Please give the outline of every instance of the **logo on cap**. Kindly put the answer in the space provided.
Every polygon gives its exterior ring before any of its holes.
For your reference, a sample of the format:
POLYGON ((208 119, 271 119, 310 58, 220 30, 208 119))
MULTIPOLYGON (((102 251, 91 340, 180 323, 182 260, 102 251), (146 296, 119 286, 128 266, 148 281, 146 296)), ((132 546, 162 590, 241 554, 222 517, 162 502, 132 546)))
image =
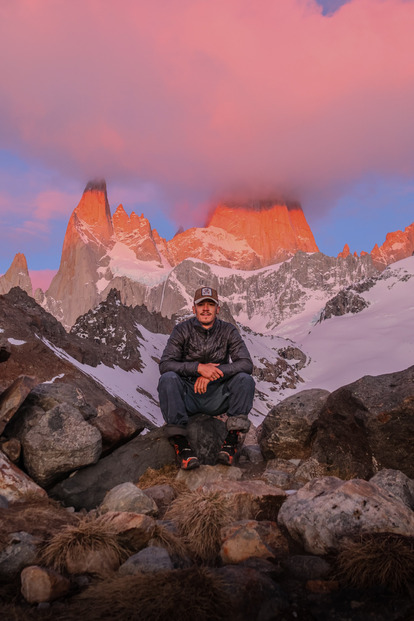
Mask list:
POLYGON ((201 290, 201 295, 204 296, 211 296, 213 295, 212 290, 211 288, 207 287, 203 287, 201 290))

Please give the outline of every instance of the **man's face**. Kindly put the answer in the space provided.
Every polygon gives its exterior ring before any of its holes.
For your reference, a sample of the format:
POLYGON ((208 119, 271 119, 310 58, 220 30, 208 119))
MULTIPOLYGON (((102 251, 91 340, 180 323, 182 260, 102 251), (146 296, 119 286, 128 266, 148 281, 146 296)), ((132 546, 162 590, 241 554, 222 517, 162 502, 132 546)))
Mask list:
POLYGON ((196 317, 203 327, 207 329, 211 327, 215 320, 216 316, 219 312, 219 306, 212 300, 205 300, 193 306, 193 311, 196 317))

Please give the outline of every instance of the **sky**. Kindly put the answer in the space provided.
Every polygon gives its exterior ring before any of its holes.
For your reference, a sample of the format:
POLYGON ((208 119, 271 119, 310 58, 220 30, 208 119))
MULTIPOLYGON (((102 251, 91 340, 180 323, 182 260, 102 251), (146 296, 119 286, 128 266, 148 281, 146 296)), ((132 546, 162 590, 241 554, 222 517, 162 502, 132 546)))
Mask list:
POLYGON ((346 243, 358 253, 384 241, 387 232, 403 229, 414 221, 414 0, 205 0, 14 0, 0 0, 0 273, 6 272, 16 252, 24 252, 30 269, 47 280, 58 267, 66 225, 89 179, 106 178, 112 211, 121 203, 128 212, 143 213, 163 237, 171 238, 179 227, 202 226, 213 203, 239 192, 255 197, 282 196, 300 201, 321 252, 336 256, 346 243))

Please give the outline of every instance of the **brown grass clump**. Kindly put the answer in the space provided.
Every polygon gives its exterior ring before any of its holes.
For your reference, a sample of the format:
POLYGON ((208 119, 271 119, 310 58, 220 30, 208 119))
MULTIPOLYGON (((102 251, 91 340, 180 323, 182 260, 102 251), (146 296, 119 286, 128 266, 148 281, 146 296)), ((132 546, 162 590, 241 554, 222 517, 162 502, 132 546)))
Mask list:
POLYGON ((137 486, 143 490, 156 485, 162 485, 167 484, 171 486, 177 494, 181 493, 187 490, 186 485, 182 482, 176 480, 177 473, 179 469, 175 464, 168 464, 159 469, 154 469, 149 467, 139 479, 137 486))
POLYGON ((185 621, 223 621, 228 619, 228 608, 225 594, 221 579, 205 568, 194 567, 190 569, 161 572, 154 574, 139 574, 132 576, 117 577, 109 581, 97 583, 72 600, 67 608, 58 617, 60 621, 76 621, 80 618, 86 618, 90 621, 133 621, 137 620, 154 621, 170 621, 174 620, 185 621))
POLYGON ((395 592, 409 591, 414 579, 414 537, 408 537, 393 533, 373 533, 368 535, 363 535, 359 541, 348 543, 339 554, 337 559, 339 571, 339 576, 352 586, 358 588, 383 587, 395 592))
POLYGON ((185 541, 173 533, 166 527, 160 524, 157 524, 154 531, 151 541, 151 545, 157 545, 166 549, 168 553, 183 558, 188 557, 190 551, 185 541))
POLYGON ((110 524, 100 521, 92 516, 86 516, 76 524, 67 526, 53 536, 51 541, 43 548, 40 561, 60 572, 65 571, 69 573, 90 573, 102 578, 117 569, 122 562, 128 558, 129 551, 118 539, 117 535, 110 524))
POLYGON ((205 563, 213 563, 218 555, 221 543, 220 531, 222 527, 228 525, 234 518, 234 504, 225 495, 219 492, 205 492, 197 490, 180 495, 172 504, 164 517, 171 520, 177 525, 180 533, 185 539, 190 549, 197 559, 205 563))
POLYGON ((14 532, 23 531, 27 532, 46 541, 63 527, 69 524, 74 524, 78 521, 78 517, 74 514, 69 512, 65 509, 57 502, 47 498, 31 495, 31 496, 15 502, 6 509, 0 508, 0 550, 7 544, 9 534, 14 532))

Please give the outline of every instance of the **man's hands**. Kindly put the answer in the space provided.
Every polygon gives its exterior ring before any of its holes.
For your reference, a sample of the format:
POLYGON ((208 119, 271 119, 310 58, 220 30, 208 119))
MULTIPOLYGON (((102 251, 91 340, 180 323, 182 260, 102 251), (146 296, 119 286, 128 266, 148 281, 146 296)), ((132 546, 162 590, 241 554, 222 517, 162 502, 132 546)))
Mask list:
POLYGON ((197 379, 194 385, 194 392, 197 393, 202 394, 206 392, 208 383, 217 379, 218 379, 224 375, 222 371, 218 367, 218 363, 206 363, 208 364, 199 363, 197 371, 200 375, 197 379))
POLYGON ((197 370, 199 375, 211 381, 218 379, 224 375, 222 371, 218 368, 219 364, 217 363, 206 363, 208 364, 199 363, 197 370))
POLYGON ((202 376, 198 377, 194 385, 194 392, 197 393, 202 394, 206 392, 208 383, 211 381, 206 378, 202 376))

